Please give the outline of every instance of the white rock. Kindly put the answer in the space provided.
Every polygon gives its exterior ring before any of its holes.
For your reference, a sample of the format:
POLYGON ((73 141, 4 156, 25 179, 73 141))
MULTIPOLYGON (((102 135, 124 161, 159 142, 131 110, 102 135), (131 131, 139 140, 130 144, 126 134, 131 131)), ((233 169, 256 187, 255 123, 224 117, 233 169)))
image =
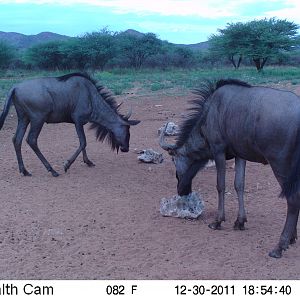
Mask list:
POLYGON ((205 166, 206 168, 215 167, 216 165, 215 166, 215 161, 213 160, 209 160, 207 164, 205 166))
POLYGON ((204 209, 204 204, 201 198, 197 192, 193 192, 186 196, 175 195, 170 198, 165 198, 161 199, 160 208, 160 213, 164 216, 176 217, 180 218, 195 219, 199 217, 202 213, 204 209))
POLYGON ((160 128, 158 130, 158 135, 160 135, 162 131, 166 130, 165 131, 165 134, 163 135, 168 136, 175 136, 179 134, 179 126, 172 122, 169 122, 165 124, 160 128), (167 129, 166 127, 167 124, 167 129))
POLYGON ((143 162, 148 163, 156 163, 154 164, 162 163, 163 159, 163 155, 160 153, 156 152, 152 149, 145 149, 147 150, 142 150, 141 155, 138 156, 138 159, 143 162))

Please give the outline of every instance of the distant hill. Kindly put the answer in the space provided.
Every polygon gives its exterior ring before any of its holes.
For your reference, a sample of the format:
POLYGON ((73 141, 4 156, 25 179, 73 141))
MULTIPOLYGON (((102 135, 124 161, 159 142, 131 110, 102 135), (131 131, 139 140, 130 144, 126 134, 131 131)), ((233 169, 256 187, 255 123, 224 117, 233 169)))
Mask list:
MULTIPOLYGON (((209 43, 207 40, 206 42, 202 42, 194 44, 179 44, 169 43, 175 46, 182 47, 186 47, 194 51, 199 51, 197 50, 203 51, 207 50, 209 47, 209 43)), ((133 29, 129 29, 121 33, 123 34, 132 35, 132 36, 141 37, 145 34, 133 29)))
POLYGON ((143 37, 144 35, 144 33, 142 33, 133 29, 127 29, 127 30, 122 32, 122 34, 130 35, 138 37, 143 37))
MULTIPOLYGON (((37 44, 42 43, 53 41, 61 41, 66 40, 71 38, 71 37, 50 32, 42 32, 38 34, 34 35, 28 35, 12 32, 6 32, 0 31, 0 40, 3 40, 16 47, 19 49, 25 49, 37 44)), ((209 42, 205 41, 207 42, 202 42, 194 44, 179 44, 169 43, 175 46, 186 47, 192 50, 207 50, 209 46, 209 42)), ((138 37, 141 37, 145 34, 140 32, 133 29, 129 29, 121 33, 131 35, 138 37)))
POLYGON ((202 42, 194 44, 173 44, 180 47, 186 47, 192 50, 196 51, 201 50, 199 51, 204 51, 208 49, 209 47, 209 43, 207 40, 206 42, 202 42))
POLYGON ((42 32, 38 34, 34 35, 26 35, 18 33, 12 32, 4 32, 0 31, 0 40, 3 40, 19 49, 25 49, 37 44, 42 43, 53 41, 60 41, 69 39, 71 37, 50 32, 42 32))

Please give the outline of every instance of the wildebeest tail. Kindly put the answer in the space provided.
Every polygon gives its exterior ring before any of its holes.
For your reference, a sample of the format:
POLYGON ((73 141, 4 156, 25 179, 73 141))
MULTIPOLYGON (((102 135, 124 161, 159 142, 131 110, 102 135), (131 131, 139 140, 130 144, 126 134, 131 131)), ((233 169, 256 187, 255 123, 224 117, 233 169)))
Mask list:
POLYGON ((3 111, 0 117, 0 130, 2 129, 4 122, 8 114, 10 107, 12 103, 12 100, 14 95, 15 89, 13 89, 15 88, 11 89, 5 102, 4 105, 3 111))
POLYGON ((298 192, 300 192, 300 140, 298 139, 297 149, 296 149, 295 153, 296 161, 293 165, 291 172, 287 179, 283 184, 282 186, 282 190, 280 194, 280 197, 284 197, 289 198, 298 192))

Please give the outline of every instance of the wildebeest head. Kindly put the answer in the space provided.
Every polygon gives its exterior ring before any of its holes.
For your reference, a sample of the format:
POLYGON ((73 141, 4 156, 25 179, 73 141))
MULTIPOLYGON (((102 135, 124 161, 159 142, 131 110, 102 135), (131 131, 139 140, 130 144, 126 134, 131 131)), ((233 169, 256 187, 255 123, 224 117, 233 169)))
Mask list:
POLYGON ((234 80, 229 79, 225 80, 211 81, 207 80, 203 81, 199 88, 194 90, 193 92, 196 96, 195 100, 190 102, 194 105, 188 110, 193 111, 184 122, 181 127, 179 136, 175 145, 167 144, 164 140, 164 130, 161 134, 160 139, 160 146, 171 155, 176 168, 176 176, 178 181, 177 190, 179 195, 185 195, 190 193, 193 179, 199 170, 203 168, 210 159, 215 159, 212 155, 208 140, 208 137, 214 133, 203 130, 207 119, 208 112, 210 108, 210 100, 212 95, 218 88, 231 83, 239 83, 239 85, 249 87, 248 84, 234 80))
POLYGON ((138 124, 141 122, 138 120, 129 120, 132 113, 132 109, 125 115, 120 114, 118 111, 122 103, 118 104, 114 98, 111 93, 102 86, 97 86, 97 89, 101 97, 104 101, 111 109, 110 113, 103 118, 101 118, 100 122, 91 122, 92 124, 90 128, 96 130, 96 136, 97 140, 102 141, 106 140, 110 145, 112 150, 119 150, 119 149, 123 152, 128 152, 129 150, 130 131, 130 127, 138 124), (114 121, 109 121, 109 117, 114 114, 115 118, 114 121))
POLYGON ((161 134, 160 139, 160 146, 171 155, 176 168, 176 176, 178 181, 177 190, 179 195, 188 195, 191 191, 193 179, 199 170, 205 166, 209 159, 213 159, 207 139, 201 128, 205 124, 209 107, 208 102, 209 98, 218 87, 218 83, 216 82, 207 80, 203 82, 199 89, 194 90, 194 94, 196 95, 196 99, 190 102, 194 105, 189 110, 192 112, 181 126, 179 136, 175 145, 167 144, 164 139, 164 130, 161 134))
POLYGON ((119 120, 112 125, 112 130, 110 130, 105 126, 99 123, 91 122, 92 124, 90 128, 96 130, 96 136, 97 140, 102 141, 106 140, 110 145, 112 150, 119 150, 119 149, 123 152, 129 152, 130 131, 130 127, 138 124, 141 122, 138 120, 129 120, 131 113, 131 108, 127 115, 123 116, 124 115, 119 115, 119 120))
POLYGON ((126 116, 122 116, 122 119, 119 126, 116 129, 114 133, 113 132, 114 137, 113 139, 116 144, 117 148, 118 146, 122 152, 127 152, 129 151, 130 131, 130 126, 133 126, 138 124, 141 122, 138 120, 129 120, 130 117, 132 112, 131 109, 130 110, 126 116))
POLYGON ((200 136, 197 137, 197 143, 193 143, 193 141, 187 141, 184 145, 172 144, 167 144, 164 137, 167 126, 166 126, 164 131, 161 132, 159 142, 160 146, 170 154, 175 165, 176 170, 177 186, 177 191, 180 196, 187 195, 192 192, 192 181, 195 176, 200 169, 206 164, 208 160, 206 157, 207 149, 205 140, 200 136))

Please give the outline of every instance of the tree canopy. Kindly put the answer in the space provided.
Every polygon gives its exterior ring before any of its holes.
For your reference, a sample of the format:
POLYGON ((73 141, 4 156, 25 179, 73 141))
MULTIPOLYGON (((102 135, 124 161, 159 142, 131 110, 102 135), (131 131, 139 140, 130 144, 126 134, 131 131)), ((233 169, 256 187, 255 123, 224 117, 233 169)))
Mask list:
POLYGON ((211 44, 210 50, 214 55, 225 56, 231 61, 235 68, 239 67, 242 58, 247 57, 253 61, 258 71, 262 70, 265 64, 268 60, 277 56, 281 53, 293 50, 298 43, 299 45, 299 39, 297 32, 299 26, 292 22, 285 20, 281 20, 274 18, 269 19, 255 20, 244 23, 229 23, 225 29, 219 29, 219 34, 212 35, 209 40, 211 44))
POLYGON ((114 37, 115 33, 110 31, 106 28, 105 28, 98 32, 86 33, 80 40, 81 47, 84 53, 84 56, 89 60, 90 67, 95 68, 99 68, 103 70, 108 61, 114 57, 116 52, 116 48, 115 41, 114 37))
POLYGON ((298 26, 292 22, 272 18, 246 22, 230 23, 223 29, 219 29, 217 34, 211 36, 208 43, 211 47, 207 50, 202 44, 188 45, 176 45, 160 39, 153 33, 140 33, 133 30, 128 30, 124 32, 112 32, 105 27, 99 31, 87 33, 81 36, 61 41, 55 41, 38 44, 28 49, 15 49, 4 42, 0 42, 0 68, 17 67, 47 69, 74 70, 116 68, 133 68, 137 69, 144 68, 187 68, 215 66, 224 66, 230 63, 237 69, 242 63, 247 65, 254 64, 258 70, 262 70, 267 62, 271 64, 286 64, 299 66, 299 38, 297 34, 298 26), (294 48, 298 51, 291 52, 294 48))
POLYGON ((153 55, 160 53, 162 48, 162 41, 157 38, 155 34, 151 33, 147 33, 142 36, 124 34, 120 34, 118 38, 119 40, 120 50, 122 54, 128 59, 130 66, 139 69, 144 63, 147 58, 153 55))
POLYGON ((8 67, 10 63, 15 57, 15 49, 7 43, 3 41, 0 40, 0 69, 8 67))

